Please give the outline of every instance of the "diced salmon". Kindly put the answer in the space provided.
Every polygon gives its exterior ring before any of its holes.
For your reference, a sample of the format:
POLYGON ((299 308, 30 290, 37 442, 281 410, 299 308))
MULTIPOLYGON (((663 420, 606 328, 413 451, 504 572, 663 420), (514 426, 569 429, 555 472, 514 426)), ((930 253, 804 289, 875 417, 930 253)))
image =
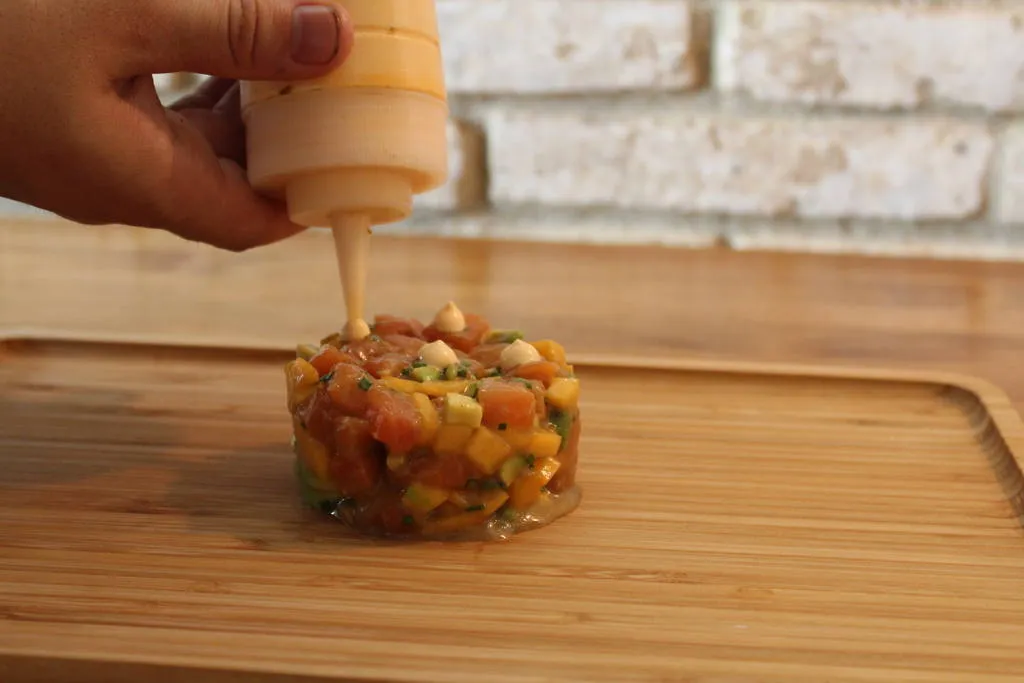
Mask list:
POLYGON ((335 431, 335 420, 342 415, 327 392, 326 388, 322 384, 309 402, 298 411, 298 417, 313 438, 324 445, 328 452, 332 451, 334 447, 335 431))
POLYGON ((504 343, 497 343, 495 344, 483 344, 476 347, 470 354, 471 358, 487 368, 492 368, 499 365, 501 353, 508 345, 504 343))
POLYGON ((335 431, 335 443, 334 454, 330 461, 329 468, 332 481, 342 495, 355 496, 371 491, 378 483, 383 473, 383 454, 372 437, 369 423, 365 420, 352 417, 342 417, 337 420, 335 431))
POLYGON ((546 387, 550 386, 553 380, 561 374, 561 370, 558 364, 550 361, 538 361, 520 365, 514 368, 510 374, 513 376, 519 377, 540 382, 546 387))
POLYGON ((500 428, 502 424, 509 429, 529 429, 534 423, 537 403, 535 393, 521 382, 498 379, 481 381, 477 399, 483 408, 483 422, 487 427, 500 428))
POLYGON ((313 366, 321 377, 328 373, 339 363, 354 363, 358 361, 353 355, 340 350, 332 346, 328 346, 321 349, 310 361, 313 366))
POLYGON ((367 371, 376 378, 380 378, 388 376, 395 377, 399 376, 402 370, 410 365, 411 361, 410 357, 403 353, 396 353, 392 352, 366 361, 363 366, 367 371))
POLYGON ((387 445, 391 452, 404 453, 409 451, 418 443, 421 417, 418 409, 410 396, 376 385, 368 392, 369 403, 367 415, 374 438, 387 445))
POLYGON ((402 335, 410 337, 418 337, 422 340, 424 329, 423 324, 418 320, 407 318, 403 318, 391 315, 383 314, 375 316, 373 328, 374 333, 381 337, 385 338, 390 335, 402 335))
POLYGON ((453 333, 440 332, 433 324, 424 329, 423 334, 424 338, 431 342, 441 339, 450 347, 470 354, 480 343, 490 329, 490 323, 480 315, 471 314, 465 314, 466 327, 461 331, 453 333))
POLYGON ((464 487, 469 479, 476 477, 479 473, 468 459, 459 454, 437 454, 424 449, 412 452, 407 458, 406 464, 398 474, 403 484, 416 482, 429 486, 444 489, 460 489, 464 487))
POLYGON ((394 350, 415 357, 418 353, 420 349, 426 342, 420 338, 398 334, 383 335, 383 340, 394 347, 394 350))
POLYGON ((327 387, 327 391, 333 402, 343 414, 358 417, 364 417, 368 406, 368 399, 370 376, 366 371, 356 365, 344 363, 335 366, 334 373, 327 387))

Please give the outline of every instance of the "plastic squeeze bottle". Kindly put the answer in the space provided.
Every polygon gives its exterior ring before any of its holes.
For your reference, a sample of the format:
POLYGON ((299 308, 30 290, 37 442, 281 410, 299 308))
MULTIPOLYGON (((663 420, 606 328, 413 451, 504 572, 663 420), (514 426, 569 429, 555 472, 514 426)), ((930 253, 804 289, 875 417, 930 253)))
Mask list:
POLYGON ((347 61, 329 75, 316 79, 291 82, 244 82, 241 87, 242 115, 246 125, 248 178, 255 190, 286 202, 291 221, 309 227, 332 227, 347 312, 345 335, 358 340, 370 334, 362 308, 372 226, 404 220, 411 213, 413 196, 441 186, 447 179, 447 99, 434 0, 342 0, 355 28, 355 41, 347 61))

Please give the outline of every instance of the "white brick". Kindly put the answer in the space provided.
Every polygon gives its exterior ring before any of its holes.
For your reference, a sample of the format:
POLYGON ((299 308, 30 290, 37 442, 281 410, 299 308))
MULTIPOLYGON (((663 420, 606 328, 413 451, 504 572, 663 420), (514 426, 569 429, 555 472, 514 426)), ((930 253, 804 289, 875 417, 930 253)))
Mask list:
POLYGON ((854 0, 807 2, 802 0, 734 1, 722 7, 715 71, 720 89, 741 91, 766 101, 843 104, 882 108, 913 107, 932 100, 993 110, 1010 110, 1024 108, 1024 8, 978 0, 953 6, 921 4, 899 6, 854 0))
POLYGON ((593 114, 535 109, 515 111, 496 108, 489 114, 487 129, 492 199, 496 202, 558 204, 576 207, 640 208, 740 215, 798 216, 816 218, 863 217, 897 219, 963 218, 975 215, 985 207, 985 185, 993 141, 984 125, 938 119, 892 120, 850 119, 809 121, 796 119, 741 119, 722 114, 694 115, 668 111, 633 114, 627 112, 593 114))
POLYGON ((454 93, 561 93, 586 91, 673 90, 689 88, 699 80, 692 29, 690 4, 684 0, 439 0, 437 7, 448 89, 454 93))
POLYGON ((449 174, 447 182, 440 188, 416 197, 413 207, 434 210, 448 211, 472 208, 485 201, 483 143, 480 132, 470 124, 459 121, 449 121, 447 130, 449 174))
POLYGON ((1018 124, 1005 132, 1001 142, 1001 155, 999 167, 996 207, 996 217, 998 222, 1006 224, 1024 224, 1024 125, 1018 124))

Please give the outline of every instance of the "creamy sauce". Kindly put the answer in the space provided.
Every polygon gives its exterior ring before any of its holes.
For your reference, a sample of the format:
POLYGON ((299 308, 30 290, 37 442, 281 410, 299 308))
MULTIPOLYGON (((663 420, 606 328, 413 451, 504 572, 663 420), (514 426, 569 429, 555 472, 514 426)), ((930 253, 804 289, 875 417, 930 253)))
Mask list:
POLYGON ((347 340, 360 340, 370 335, 370 328, 365 319, 364 305, 367 268, 372 230, 369 217, 362 214, 340 214, 334 216, 332 227, 338 266, 347 313, 344 336, 347 340))

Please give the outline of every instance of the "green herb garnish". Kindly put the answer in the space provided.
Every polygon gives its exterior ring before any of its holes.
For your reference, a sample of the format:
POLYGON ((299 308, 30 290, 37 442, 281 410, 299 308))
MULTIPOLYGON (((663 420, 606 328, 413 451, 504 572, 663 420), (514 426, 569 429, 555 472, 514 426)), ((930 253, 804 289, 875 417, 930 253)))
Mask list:
POLYGON ((359 380, 358 385, 359 389, 363 391, 369 391, 373 385, 373 381, 368 377, 364 376, 359 380))
POLYGON ((324 384, 329 383, 333 378, 336 373, 332 370, 326 374, 322 377, 321 377, 319 381, 324 384))
POLYGON ((507 423, 500 423, 497 427, 499 431, 503 431, 507 430, 508 426, 507 423))
POLYGON ((482 504, 477 504, 479 505, 474 505, 467 508, 466 509, 467 512, 472 512, 481 511, 485 509, 485 506, 482 504))
POLYGON ((472 383, 467 387, 466 394, 468 396, 475 399, 477 397, 479 390, 479 383, 472 383))
POLYGON ((412 516, 411 515, 408 515, 404 516, 402 521, 404 525, 409 526, 413 525, 414 524, 414 520, 412 516))

